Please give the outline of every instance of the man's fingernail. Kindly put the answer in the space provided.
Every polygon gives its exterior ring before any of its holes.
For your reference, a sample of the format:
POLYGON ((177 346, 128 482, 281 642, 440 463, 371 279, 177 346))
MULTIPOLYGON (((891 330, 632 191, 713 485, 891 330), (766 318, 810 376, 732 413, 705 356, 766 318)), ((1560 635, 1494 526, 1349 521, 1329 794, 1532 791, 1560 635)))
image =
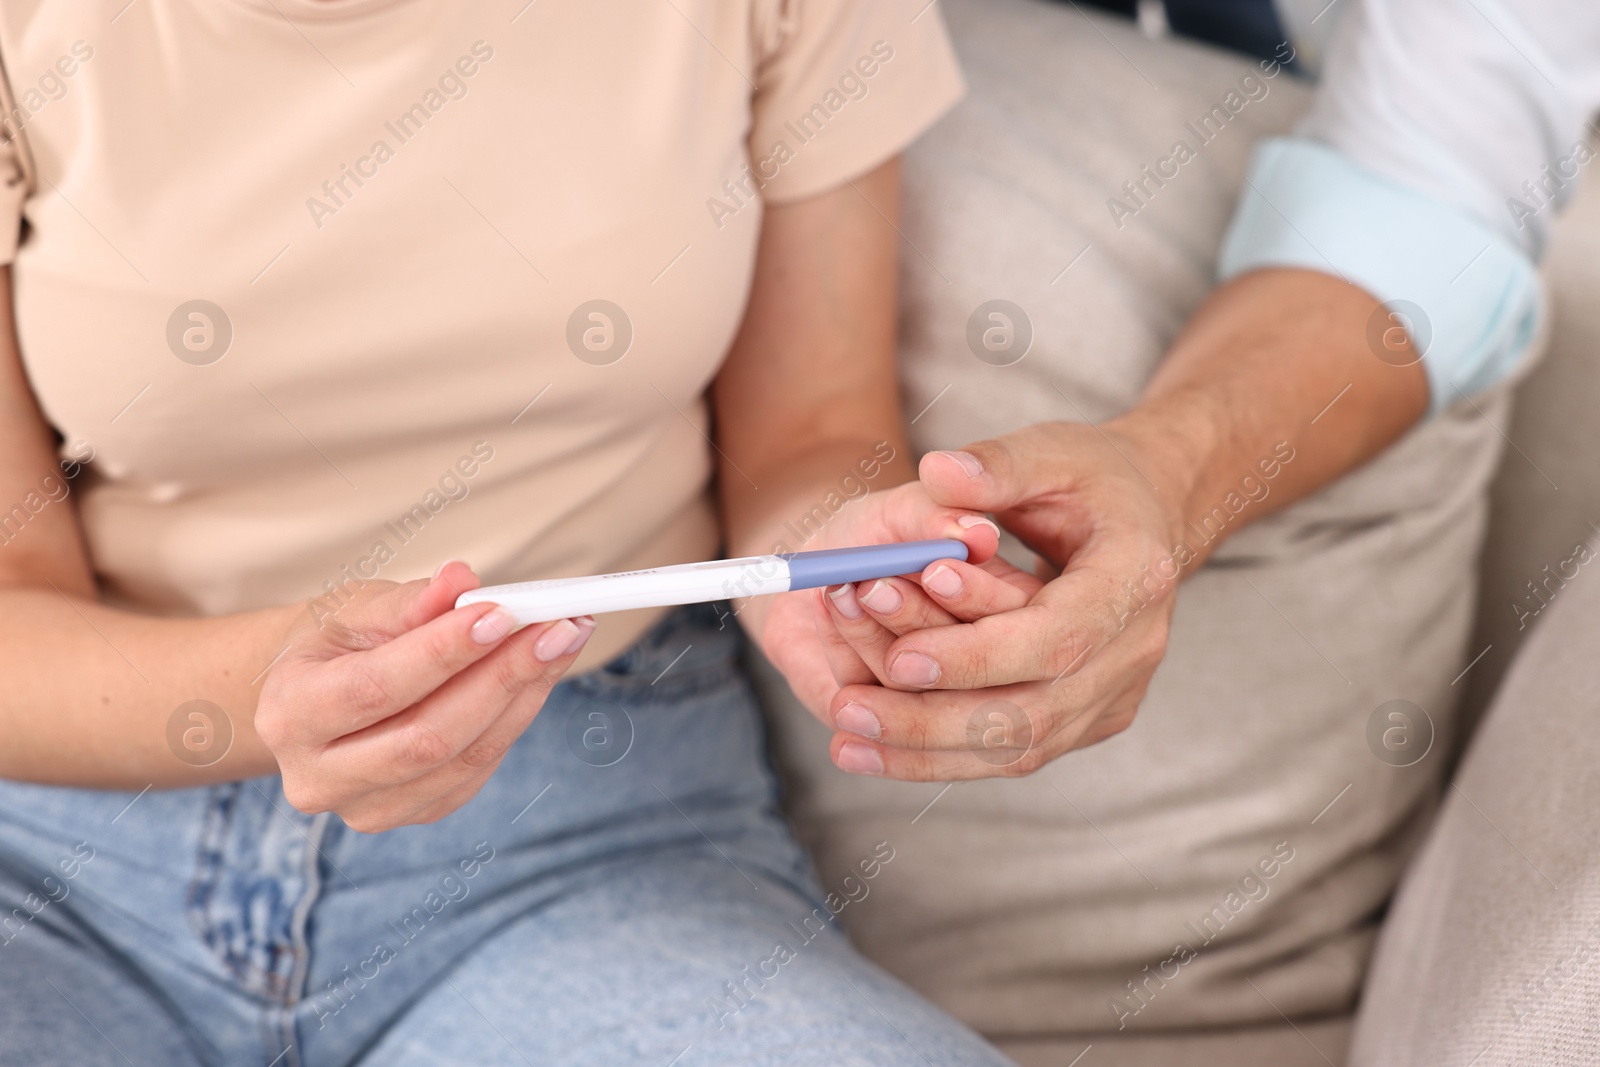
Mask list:
POLYGON ((937 682, 940 676, 940 671, 936 662, 926 655, 915 652, 901 652, 890 666, 890 678, 899 684, 923 687, 929 686, 937 682))
POLYGON ((923 579, 923 584, 927 589, 946 599, 954 598, 960 595, 964 587, 961 577, 951 567, 939 565, 923 579))
POLYGON ((561 620, 544 632, 537 640, 534 647, 534 656, 542 662, 551 662, 569 654, 582 646, 593 631, 591 627, 580 627, 571 620, 561 620))
POLYGON ((881 726, 875 715, 868 709, 856 703, 852 702, 846 704, 836 715, 836 727, 854 734, 871 739, 878 739, 881 733, 881 726))
POLYGON ((882 775, 884 768, 883 761, 879 753, 870 746, 848 742, 841 747, 838 757, 838 766, 842 769, 853 773, 869 775, 882 775))
POLYGON ((881 615, 888 615, 897 612, 903 604, 903 597, 895 587, 887 582, 880 580, 873 583, 866 593, 860 595, 860 601, 873 611, 881 615))
POLYGON ((432 576, 431 580, 437 580, 451 563, 462 562, 466 562, 456 558, 450 558, 440 564, 432 576))
POLYGON ((512 631, 516 625, 515 616, 508 610, 498 605, 471 626, 470 635, 473 641, 482 645, 488 645, 496 643, 512 631))
POLYGON ((853 585, 846 583, 829 591, 828 595, 838 612, 846 618, 852 620, 859 620, 864 614, 857 600, 853 585))
POLYGON ((972 454, 962 451, 945 451, 940 453, 948 457, 958 464, 969 478, 977 478, 983 474, 983 467, 980 461, 972 454))
POLYGON ((965 515, 957 518, 957 524, 964 529, 971 529, 978 526, 986 526, 993 530, 998 538, 1000 532, 998 526, 991 520, 983 516, 965 515))

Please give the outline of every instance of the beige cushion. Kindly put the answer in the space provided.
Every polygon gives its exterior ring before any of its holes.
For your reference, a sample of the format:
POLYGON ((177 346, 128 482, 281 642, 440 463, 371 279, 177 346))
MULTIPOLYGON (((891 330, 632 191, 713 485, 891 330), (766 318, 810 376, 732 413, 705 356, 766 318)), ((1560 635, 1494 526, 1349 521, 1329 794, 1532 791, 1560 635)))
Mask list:
MULTIPOLYGON (((1600 305, 1600 191, 1591 182, 1555 231, 1547 272, 1552 281, 1554 335, 1548 357, 1522 388, 1508 433, 1521 451, 1509 451, 1495 484, 1497 511, 1489 547, 1480 639, 1516 658, 1419 858, 1408 875, 1387 921, 1362 1004, 1351 1063, 1364 1067, 1448 1063, 1488 1067, 1600 1063, 1600 777, 1600 724, 1595 717, 1600 695, 1600 557, 1585 565, 1575 547, 1593 538, 1600 515, 1600 421, 1593 416, 1600 403, 1600 305), (1545 566, 1577 576, 1547 586, 1552 605, 1518 627, 1537 602, 1525 582, 1546 580, 1545 566)), ((1498 676, 1500 663, 1492 651, 1477 668, 1485 684, 1498 676)))
MULTIPOLYGON (((1112 741, 1063 758, 1033 777, 940 787, 845 776, 826 761, 827 730, 769 685, 776 742, 797 824, 830 882, 880 841, 891 841, 898 856, 847 924, 864 951, 1022 1058, 1064 1063, 1092 1041, 1094 1064, 1137 1063, 1154 1047, 1178 1063, 1318 1063, 1338 1055, 1382 908, 1434 802, 1450 739, 1457 672, 1464 666, 1487 484, 1501 445, 1495 430, 1465 405, 1415 431, 1378 462, 1235 537, 1181 593, 1169 653, 1132 728, 1112 741), (1439 735, 1429 756, 1407 769, 1382 763, 1368 746, 1368 718, 1394 698, 1424 707, 1439 735), (1250 874, 1276 851, 1294 856, 1267 880, 1250 874), (1207 945, 1195 931, 1209 914, 1221 932, 1207 945), (1199 952, 1192 962, 1168 965, 1181 941, 1199 952)), ((1126 22, 1036 0, 944 0, 973 91, 967 102, 914 149, 908 161, 904 312, 905 383, 917 448, 951 447, 1040 419, 1103 419, 1132 405, 1172 336, 1210 286, 1213 259, 1255 137, 1288 128, 1307 91, 1282 74, 1119 230, 1106 199, 1160 156, 1254 67, 1248 60, 1182 43, 1145 41, 1126 22), (966 320, 980 302, 999 297, 1023 306, 1037 331, 1032 352, 1009 368, 980 363, 965 346, 966 320)), ((1490 418, 1505 419, 1504 395, 1477 399, 1490 418)))
POLYGON ((1135 1037, 1124 1035, 1096 1035, 1002 1042, 1001 1048, 1021 1067, 1065 1067, 1081 1054, 1080 1067, 1232 1067, 1321 1067, 1343 1063, 1349 1039, 1350 1021, 1345 1016, 1290 1024, 1283 1023, 1201 1031, 1186 1031, 1135 1037))
POLYGON ((1396 1067, 1448 1063, 1495 1067, 1600 1063, 1600 805, 1600 736, 1596 716, 1600 695, 1600 549, 1592 554, 1543 617, 1509 673, 1449 793, 1438 824, 1404 883, 1388 921, 1364 996, 1350 1061, 1356 1067, 1396 1067))
POLYGON ((1592 168, 1582 176, 1577 197, 1554 227, 1545 269, 1551 297, 1552 334, 1547 355, 1518 388, 1513 415, 1502 427, 1516 447, 1507 451, 1493 485, 1491 521, 1483 561, 1483 593, 1473 651, 1488 650, 1461 685, 1468 688, 1466 711, 1473 713, 1486 706, 1530 628, 1522 628, 1520 609, 1537 608, 1525 584, 1568 555, 1574 543, 1594 535, 1593 522, 1600 522, 1600 463, 1600 417, 1600 302, 1600 193, 1592 168))

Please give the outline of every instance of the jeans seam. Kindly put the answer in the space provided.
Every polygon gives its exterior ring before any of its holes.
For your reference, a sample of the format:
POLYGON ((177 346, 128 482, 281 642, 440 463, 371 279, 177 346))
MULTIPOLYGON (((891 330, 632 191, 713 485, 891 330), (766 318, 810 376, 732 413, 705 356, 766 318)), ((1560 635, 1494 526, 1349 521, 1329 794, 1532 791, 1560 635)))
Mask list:
POLYGON ((322 882, 320 867, 321 845, 332 817, 329 812, 316 814, 307 829, 304 869, 305 887, 292 915, 290 930, 291 949, 294 959, 291 980, 285 985, 283 999, 277 1011, 279 1036, 284 1046, 284 1067, 300 1067, 296 1027, 296 1007, 306 996, 308 989, 311 950, 307 933, 311 911, 321 894, 322 882))
POLYGON ((219 951, 220 938, 212 918, 212 905, 227 866, 222 848, 242 789, 241 783, 227 783, 209 788, 199 830, 195 870, 185 898, 191 924, 209 953, 225 971, 237 981, 244 982, 245 976, 224 951, 219 951))

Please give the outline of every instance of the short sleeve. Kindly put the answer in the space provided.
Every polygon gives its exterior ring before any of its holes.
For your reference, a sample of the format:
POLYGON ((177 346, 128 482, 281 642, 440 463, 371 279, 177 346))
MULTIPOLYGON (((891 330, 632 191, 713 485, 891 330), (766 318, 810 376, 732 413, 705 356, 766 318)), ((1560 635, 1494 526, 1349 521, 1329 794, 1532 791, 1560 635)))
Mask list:
POLYGON ((759 57, 748 148, 751 166, 765 200, 776 203, 816 195, 867 171, 901 151, 961 98, 965 88, 937 3, 926 0, 768 0, 756 30, 759 57))

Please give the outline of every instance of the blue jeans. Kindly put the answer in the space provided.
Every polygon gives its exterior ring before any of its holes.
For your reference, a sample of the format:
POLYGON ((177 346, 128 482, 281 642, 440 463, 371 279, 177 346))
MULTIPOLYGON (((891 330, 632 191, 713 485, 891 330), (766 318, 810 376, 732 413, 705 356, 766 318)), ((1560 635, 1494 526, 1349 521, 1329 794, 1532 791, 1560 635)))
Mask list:
POLYGON ((854 953, 839 930, 837 915, 894 872, 892 841, 861 857, 860 876, 823 889, 778 811, 756 704, 738 665, 739 640, 709 608, 681 609, 604 670, 563 683, 476 799, 440 822, 367 836, 348 830, 337 817, 304 815, 287 805, 276 777, 171 792, 111 793, 0 782, 0 1064, 127 1067, 468 1064, 687 1067, 715 1064, 1001 1065, 1007 1062, 973 1034, 854 953))

